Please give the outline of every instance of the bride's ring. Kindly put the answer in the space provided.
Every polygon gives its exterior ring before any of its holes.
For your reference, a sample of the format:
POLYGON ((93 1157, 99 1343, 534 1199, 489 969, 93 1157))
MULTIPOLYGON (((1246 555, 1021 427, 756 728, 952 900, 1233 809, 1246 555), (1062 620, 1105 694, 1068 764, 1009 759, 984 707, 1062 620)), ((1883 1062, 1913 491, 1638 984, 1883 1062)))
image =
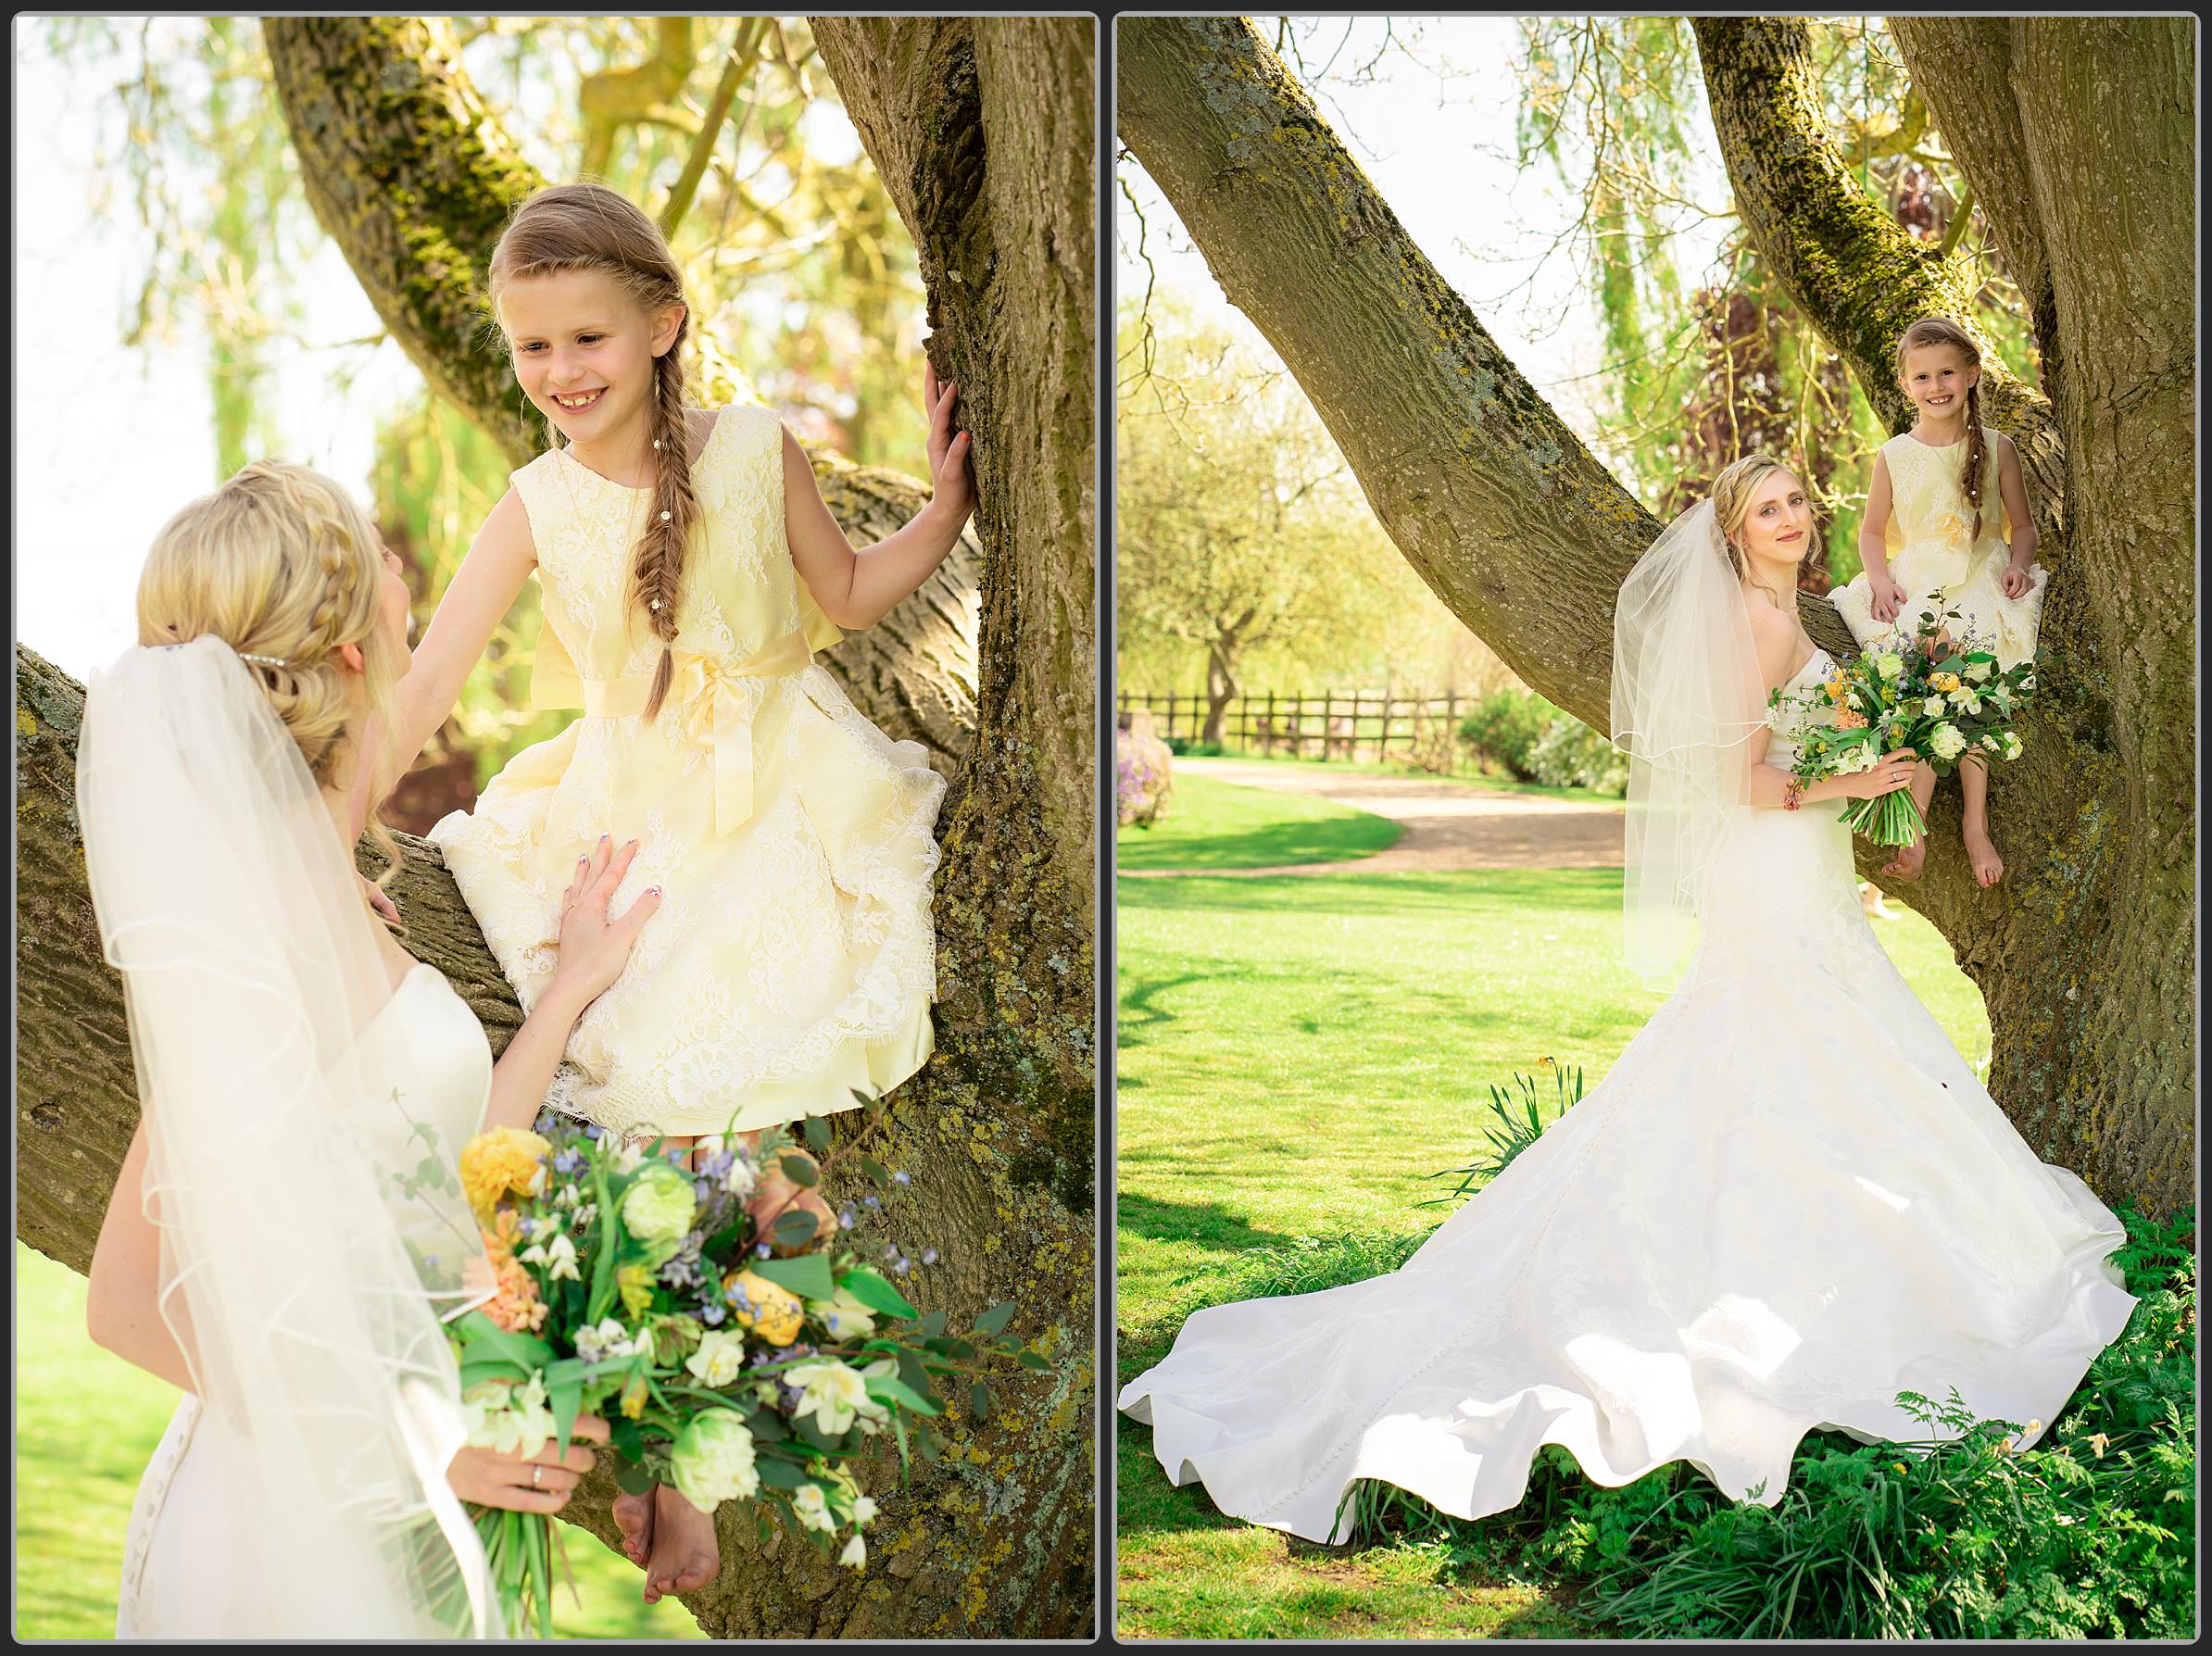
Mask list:
POLYGON ((533 1471, 531 1483, 534 1489, 542 1487, 542 1475, 544 1468, 542 1463, 533 1464, 533 1471))

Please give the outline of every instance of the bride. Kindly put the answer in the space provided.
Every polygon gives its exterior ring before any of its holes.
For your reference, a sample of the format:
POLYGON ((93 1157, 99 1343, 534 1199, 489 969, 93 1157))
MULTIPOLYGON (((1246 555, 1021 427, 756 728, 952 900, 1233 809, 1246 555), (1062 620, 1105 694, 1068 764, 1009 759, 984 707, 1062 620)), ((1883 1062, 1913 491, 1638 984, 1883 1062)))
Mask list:
POLYGON ((581 1416, 568 1454, 466 1449, 461 1384, 442 1325, 489 1297, 492 1271, 454 1168, 461 1145, 481 1129, 531 1123, 575 1018, 621 970, 655 897, 607 914, 628 855, 602 852, 570 888, 557 977, 495 1067, 479 1022, 434 968, 414 963, 369 915, 349 857, 354 795, 381 784, 351 739, 388 701, 406 656, 407 590, 366 515, 336 485, 306 468, 264 461, 180 512, 157 537, 138 586, 140 641, 89 684, 79 754, 78 807, 106 958, 123 976, 142 1113, 99 1236, 90 1274, 87 1320, 95 1341, 186 1393, 143 1480, 126 1543, 118 1636, 235 1638, 499 1636, 498 1604, 463 1500, 539 1513, 559 1510, 609 1433, 604 1420, 581 1416))
POLYGON ((1866 1440, 1920 1436, 1896 1394, 1959 1395, 1979 1416, 2024 1423, 2029 1442, 2061 1408, 2094 1354, 2122 1331, 2134 1303, 2109 1255, 2123 1228, 2075 1174, 2038 1160, 1891 964, 1860 910, 1849 834, 1819 802, 1891 792, 1909 781, 1911 755, 1801 789, 1762 713, 1769 688, 1805 685, 1831 664, 1797 621, 1796 574, 1814 531, 1803 484, 1775 459, 1745 457, 1647 551, 1623 585, 1616 614, 1612 728, 1632 759, 1626 854, 1626 953, 1640 977, 1674 990, 1599 1085, 1460 1209, 1395 1273, 1307 1295, 1238 1302, 1196 1311, 1164 1361, 1124 1387, 1119 1406, 1153 1428, 1155 1452, 1175 1484, 1201 1480, 1222 1512, 1315 1540, 1349 1539, 1346 1493, 1357 1479, 1382 1479, 1469 1519, 1516 1506, 1540 1447, 1563 1444, 1595 1482, 1618 1487, 1672 1461, 1689 1461, 1733 1499, 1777 1502, 1801 1436, 1824 1426, 1866 1440))

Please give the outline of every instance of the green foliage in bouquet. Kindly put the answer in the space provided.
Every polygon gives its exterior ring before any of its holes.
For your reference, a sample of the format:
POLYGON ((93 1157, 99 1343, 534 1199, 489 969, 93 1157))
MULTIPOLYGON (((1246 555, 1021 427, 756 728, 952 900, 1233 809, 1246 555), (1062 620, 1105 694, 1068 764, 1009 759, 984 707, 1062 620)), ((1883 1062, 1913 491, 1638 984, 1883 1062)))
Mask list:
MULTIPOLYGON (((733 1499, 752 1503, 764 1536, 773 1521, 828 1551, 838 1529, 850 1531, 839 1562, 865 1567, 863 1531, 876 1509, 850 1466, 885 1432, 896 1440, 904 1478, 913 1453, 938 1458, 939 1379, 964 1377, 973 1413, 988 1412, 992 1366, 1049 1367, 1006 1328, 1015 1307, 1001 1303, 955 1333, 943 1311, 921 1311, 895 1282, 938 1259, 935 1247, 912 1256, 874 1232, 887 1206, 911 1181, 867 1152, 882 1100, 864 1100, 867 1123, 835 1150, 823 1119, 799 1123, 805 1149, 779 1126, 750 1148, 715 1136, 700 1140, 691 1164, 663 1142, 622 1146, 594 1126, 544 1113, 534 1133, 502 1129, 474 1138, 461 1154, 461 1180, 481 1223, 496 1280, 490 1299, 455 1324, 471 1441, 527 1451, 549 1438, 565 1450, 579 1413, 607 1417, 619 1487, 634 1495, 665 1482, 703 1512, 733 1499), (832 1229, 795 1202, 848 1163, 867 1188, 837 1209, 832 1229)), ((549 1519, 488 1511, 478 1521, 513 1623, 530 1607, 543 1634, 550 1625, 549 1519)))
MULTIPOLYGON (((2005 669, 1992 652, 1954 635, 1947 623, 1959 619, 1956 611, 1924 611, 1910 633, 1902 627, 1835 670, 1810 694, 1788 697, 1778 689, 1769 695, 1769 724, 1799 744, 1792 773, 1803 783, 1865 772, 1888 753, 1910 749, 1943 775, 1971 754, 1988 762, 2017 759, 2022 744, 2015 727, 2020 710, 2037 690, 2032 660, 2005 669)), ((1854 833, 1879 845, 1905 846, 1921 836, 1926 824, 1908 791, 1902 789, 1875 798, 1848 800, 1841 816, 1854 833)))

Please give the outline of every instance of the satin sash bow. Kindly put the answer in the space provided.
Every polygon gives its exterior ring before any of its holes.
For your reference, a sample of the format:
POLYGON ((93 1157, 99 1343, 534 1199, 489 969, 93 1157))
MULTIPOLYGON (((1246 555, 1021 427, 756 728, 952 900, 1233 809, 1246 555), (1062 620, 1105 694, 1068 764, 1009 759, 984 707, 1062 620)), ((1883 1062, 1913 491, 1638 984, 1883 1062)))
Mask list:
MULTIPOLYGON (((675 710, 683 738, 711 748, 715 793, 715 834, 724 835, 750 818, 754 808, 754 763, 751 722, 757 698, 739 688, 737 679, 783 676, 804 669, 812 658, 805 634, 794 632, 743 663, 727 664, 715 657, 678 649, 672 653, 673 675, 663 705, 675 710)), ((650 693, 651 673, 610 680, 582 680, 584 708, 587 717, 641 716, 650 693)))

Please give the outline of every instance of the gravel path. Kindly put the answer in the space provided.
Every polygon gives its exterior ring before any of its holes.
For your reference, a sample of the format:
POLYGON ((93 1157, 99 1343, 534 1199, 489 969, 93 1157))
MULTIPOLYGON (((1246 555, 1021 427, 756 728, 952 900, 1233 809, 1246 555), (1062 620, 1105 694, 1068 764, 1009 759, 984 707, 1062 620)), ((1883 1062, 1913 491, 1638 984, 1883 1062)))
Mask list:
POLYGON ((1185 757, 1174 760, 1175 773, 1317 797, 1395 820, 1403 825, 1400 839, 1384 852, 1351 860, 1232 870, 1125 871, 1127 877, 1312 875, 1343 872, 1439 872, 1525 869, 1618 868, 1622 859, 1622 809, 1616 802, 1586 803, 1425 777, 1326 772, 1250 760, 1185 757))

